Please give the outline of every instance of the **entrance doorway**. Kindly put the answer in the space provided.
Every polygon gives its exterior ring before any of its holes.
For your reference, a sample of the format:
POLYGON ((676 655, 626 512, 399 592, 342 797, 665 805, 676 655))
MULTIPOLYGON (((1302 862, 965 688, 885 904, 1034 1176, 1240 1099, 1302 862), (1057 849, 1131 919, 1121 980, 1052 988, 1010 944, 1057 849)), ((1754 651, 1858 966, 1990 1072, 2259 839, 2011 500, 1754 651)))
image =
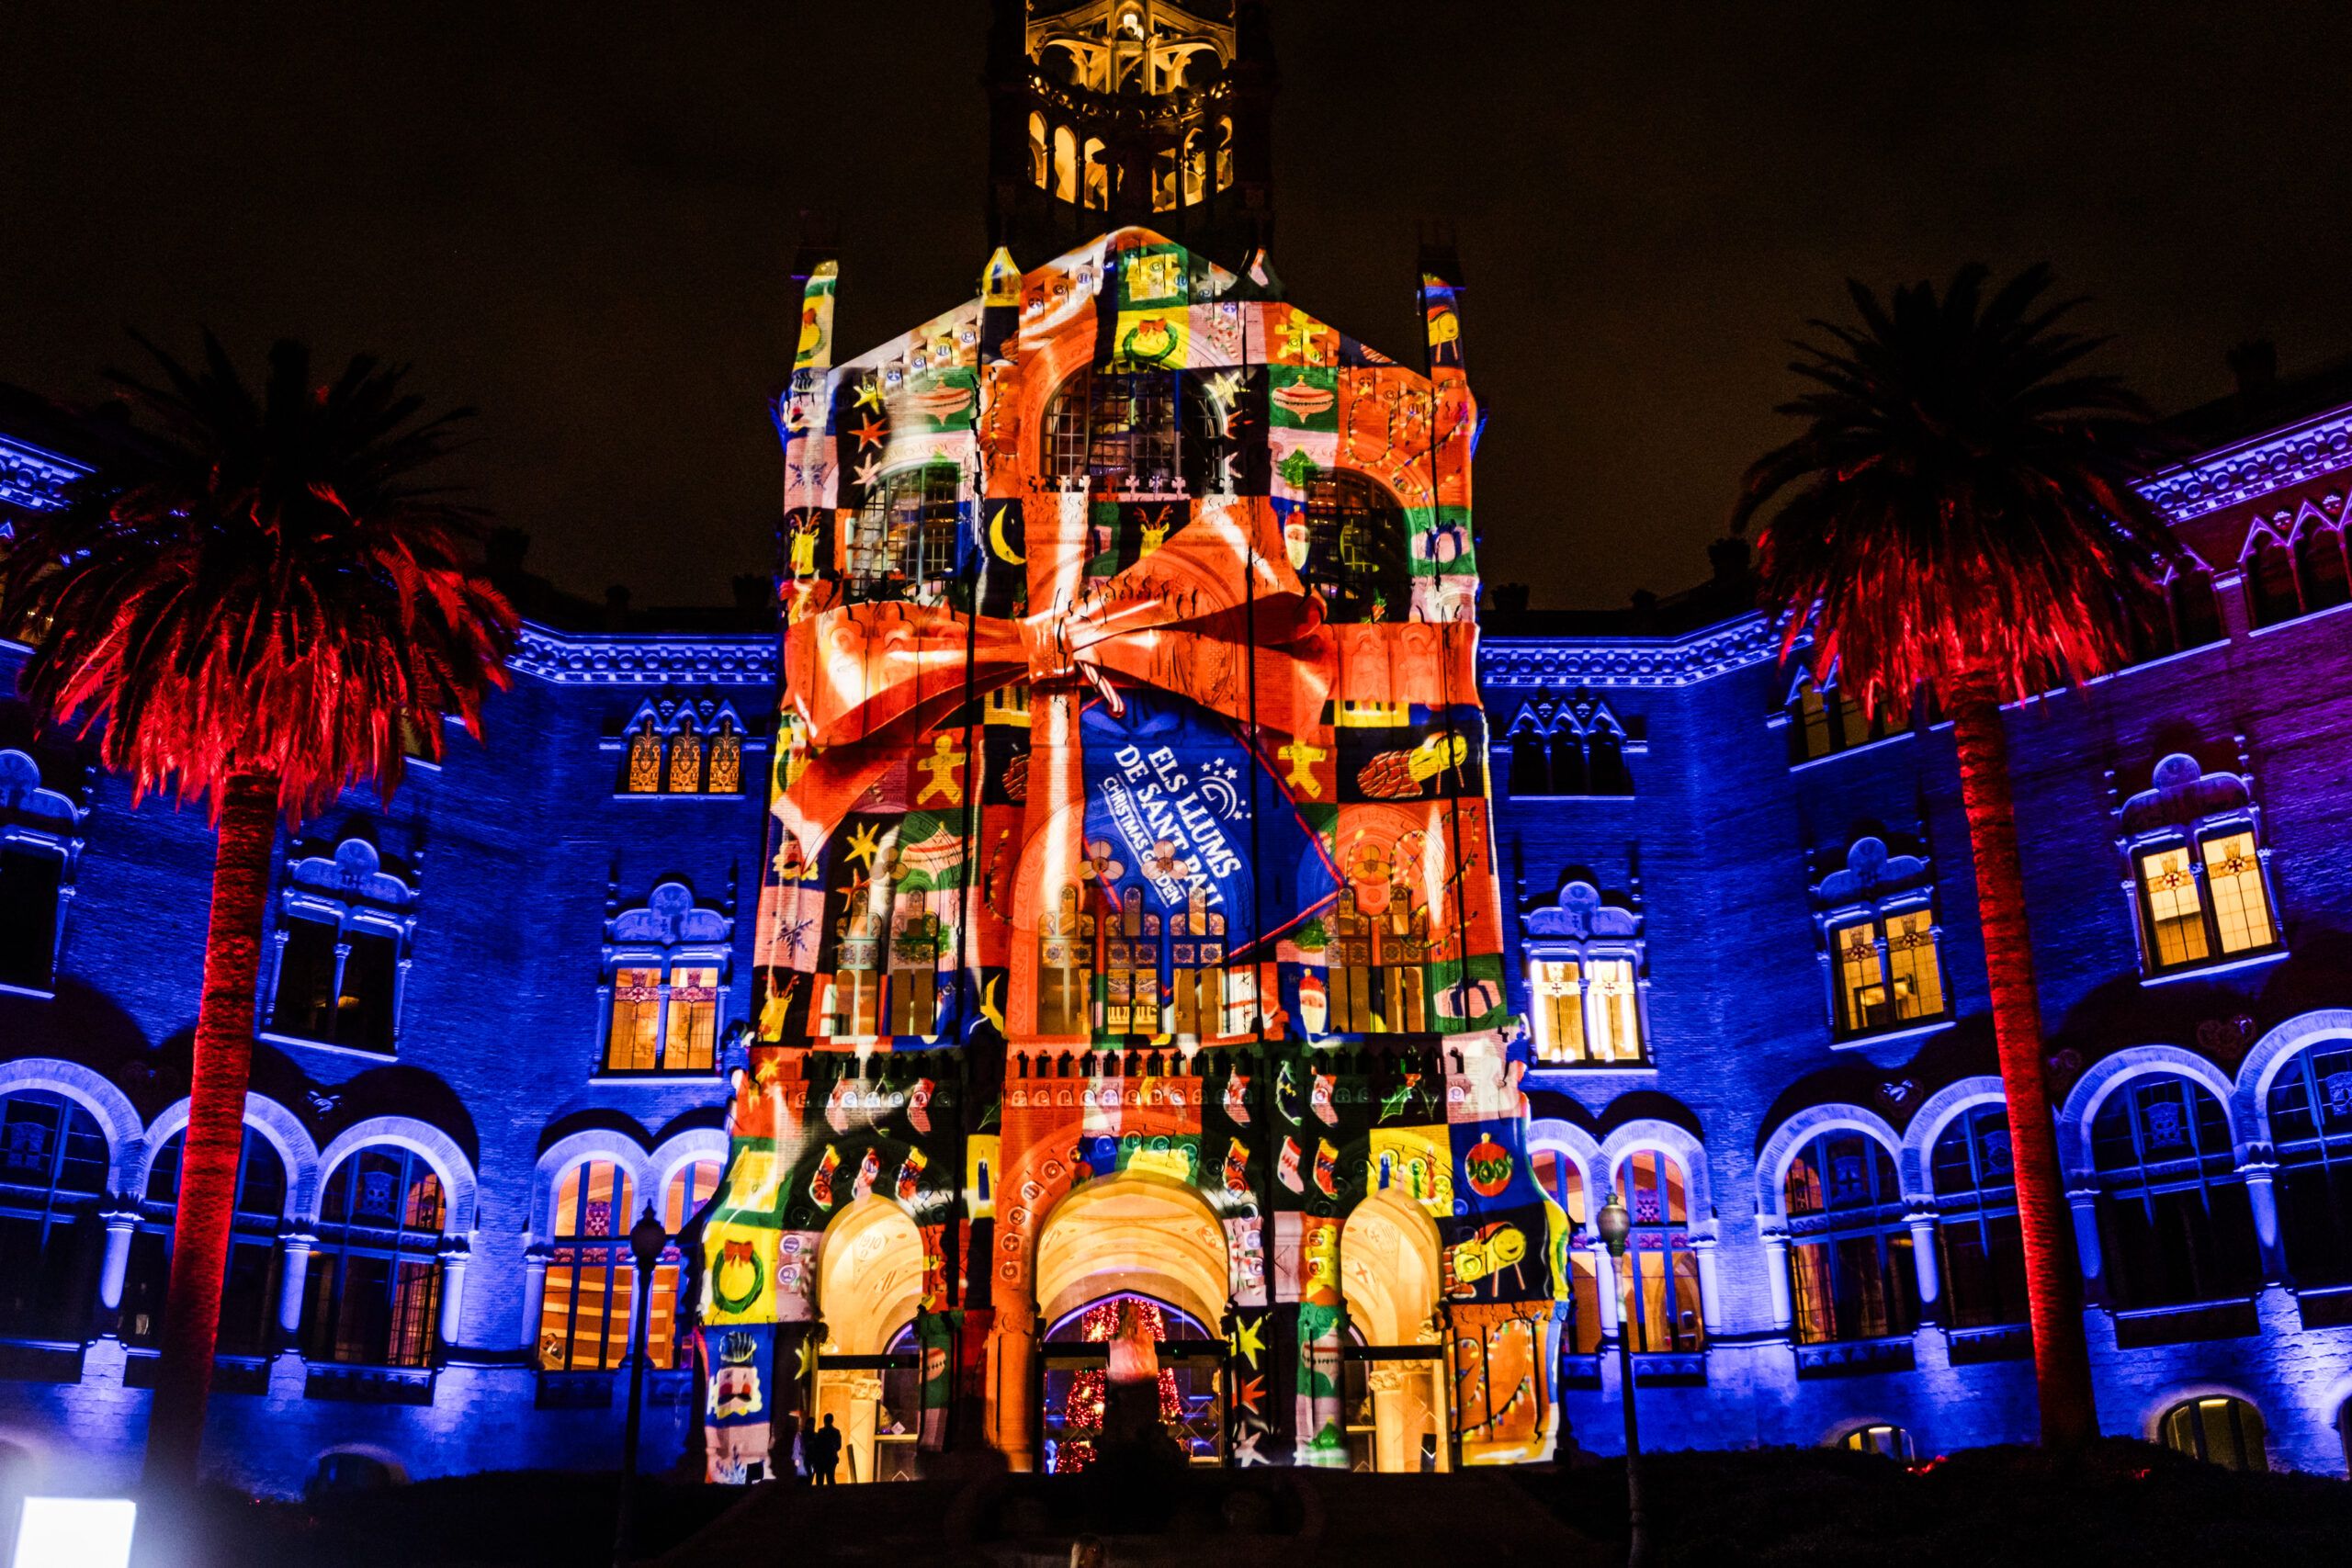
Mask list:
POLYGON ((1109 1340, 1125 1303, 1133 1303, 1159 1347, 1161 1418, 1193 1464, 1214 1467, 1222 1464, 1225 1451, 1224 1345, 1213 1329, 1167 1303, 1134 1293, 1119 1293, 1085 1305, 1050 1326, 1040 1359, 1042 1373, 1041 1467, 1049 1473, 1071 1473, 1084 1469, 1093 1457, 1092 1438, 1102 1419, 1109 1340))
POLYGON ((920 1363, 911 1325, 922 1297, 924 1264, 921 1233, 903 1209, 888 1199, 870 1194, 851 1204, 827 1229, 818 1254, 817 1307, 827 1335, 816 1349, 813 1395, 808 1419, 813 1428, 830 1414, 843 1438, 840 1480, 854 1483, 914 1478, 920 1424, 920 1363))
POLYGON ((1372 1195, 1351 1212, 1341 1232, 1340 1281, 1353 1336, 1344 1350, 1344 1404, 1351 1469, 1388 1472, 1450 1470, 1454 1466, 1442 1328, 1439 1321, 1441 1281, 1440 1241, 1433 1223, 1418 1203, 1393 1187, 1372 1195))

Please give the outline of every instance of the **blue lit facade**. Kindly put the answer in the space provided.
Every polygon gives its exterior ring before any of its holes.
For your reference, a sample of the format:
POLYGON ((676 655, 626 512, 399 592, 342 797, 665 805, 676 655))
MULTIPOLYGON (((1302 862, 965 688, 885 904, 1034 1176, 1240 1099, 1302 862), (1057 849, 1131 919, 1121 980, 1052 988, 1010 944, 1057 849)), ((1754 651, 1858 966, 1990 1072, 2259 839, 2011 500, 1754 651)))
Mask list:
MULTIPOLYGON (((2033 1401, 1968 849, 1947 728, 1871 726, 1791 679, 1760 617, 1704 617, 1690 631, 1644 635, 1493 615, 1480 653, 1517 998, 1538 1063, 1527 1077, 1538 1174, 1578 1221, 1621 1185, 1637 1220, 1633 1324, 1645 1433, 1665 1447, 1860 1441, 1927 1453, 2030 1436, 2033 1401)), ((531 627, 478 747, 459 737, 387 806, 358 796, 287 840, 273 910, 249 1121, 254 1130, 208 1454, 225 1480, 275 1493, 372 1462, 403 1474, 611 1462, 619 1429, 618 1236, 641 1204, 698 1204, 725 1153, 717 1060, 748 1002, 748 920, 775 697, 772 636, 583 635, 531 627)), ((2352 420, 2342 412, 2216 451, 2156 483, 2202 573, 2176 585, 2177 651, 2011 710, 2021 839, 2104 1427, 2176 1438, 2261 1445, 2270 1464, 2342 1474, 2352 1361, 2352 711, 2341 529, 2352 420)), ((211 844, 199 815, 145 804, 12 707, 0 735, 0 1439, 30 1451, 42 1474, 119 1480, 136 1472, 197 988, 211 844)), ((1616 1446, 1616 1294, 1582 1238, 1560 1388, 1566 1433, 1601 1451, 1616 1446)), ((699 1442, 687 1372, 656 1365, 644 1457, 659 1469, 699 1442)))

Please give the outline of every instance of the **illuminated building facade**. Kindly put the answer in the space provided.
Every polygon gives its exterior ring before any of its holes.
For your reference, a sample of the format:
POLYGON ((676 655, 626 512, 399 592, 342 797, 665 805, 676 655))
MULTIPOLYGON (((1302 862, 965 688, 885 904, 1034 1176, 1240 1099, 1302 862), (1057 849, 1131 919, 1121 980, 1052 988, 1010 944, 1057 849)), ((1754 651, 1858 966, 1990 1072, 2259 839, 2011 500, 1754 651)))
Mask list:
MULTIPOLYGON (((1423 344, 1402 365, 1285 301, 1265 264, 1268 57, 1260 6, 998 7, 989 199, 999 252, 972 300, 865 354, 835 353, 831 258, 810 257, 783 431, 782 630, 583 631, 581 607, 539 604, 480 746, 288 836, 273 901, 246 1157, 208 1452, 223 1477, 261 1489, 613 1458, 630 1282, 623 1233, 643 1204, 701 1233, 655 1277, 648 1463, 751 1475, 781 1410, 837 1416, 858 1479, 920 1472, 939 1444, 986 1442, 1035 1469, 1085 1463, 1116 1302, 1140 1296, 1162 1341, 1163 1404, 1198 1461, 1439 1468, 1617 1446, 1616 1336, 1632 1335, 1645 1435, 1660 1447, 1843 1442, 1920 1454, 2030 1436, 2034 1408, 1973 887, 1948 733, 1931 719, 1875 723, 1791 676, 1726 552, 1711 586, 1615 616, 1478 610, 1469 465, 1477 433, 1450 255, 1422 256, 1423 344), (1622 1299, 1589 1222, 1613 1187, 1635 1220, 1622 1299)), ((2103 1426, 2209 1453, 2343 1474, 2352 1358, 2352 886, 2344 498, 2352 486, 2352 389, 2306 404, 2222 410, 2199 457, 2151 481, 2193 559, 2142 663, 2011 710, 2020 829, 2103 1426)), ((210 849, 200 817, 146 805, 12 706, 0 721, 0 1458, 117 1481, 136 1472, 164 1276, 210 849)), ((105 457, 17 403, 0 407, 0 509, 38 510, 105 457)))

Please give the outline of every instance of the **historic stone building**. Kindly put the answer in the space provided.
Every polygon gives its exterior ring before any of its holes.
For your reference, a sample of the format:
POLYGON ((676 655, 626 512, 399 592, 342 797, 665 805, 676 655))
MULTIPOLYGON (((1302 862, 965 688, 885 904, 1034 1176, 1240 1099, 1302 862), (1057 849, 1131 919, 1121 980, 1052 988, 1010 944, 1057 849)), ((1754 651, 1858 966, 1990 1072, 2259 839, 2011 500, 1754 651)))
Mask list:
MULTIPOLYGON (((1661 1447, 1842 1442, 1918 1455, 2030 1435, 2034 1400, 1982 955, 1949 733, 1929 713, 1874 724, 1782 666, 1732 548, 1704 588, 1619 615, 1545 615, 1476 584, 1469 467, 1479 427, 1449 254, 1421 257, 1425 342, 1383 354, 1284 300, 1267 265, 1270 60, 1261 4, 1000 4, 991 42, 990 260, 976 299, 865 354, 834 353, 831 257, 808 258, 798 361, 777 404, 787 465, 779 592, 742 618, 598 615, 496 561, 533 622, 476 745, 287 836, 276 889, 209 1457, 222 1477, 267 1492, 493 1467, 612 1463, 633 1288, 623 1233, 648 1203, 686 1239, 650 1281, 649 1463, 755 1474, 782 1411, 837 1416, 861 1479, 915 1472, 936 1445, 986 1441, 1031 1467, 1084 1463, 1111 1336, 1136 1301, 1160 1345, 1165 1405, 1198 1461, 1438 1469, 1618 1445, 1616 1337, 1631 1335, 1645 1434, 1661 1447), (1600 1194, 1618 1190, 1635 1221, 1622 1273, 1590 1239, 1600 1194)), ((2352 724, 2343 501, 2352 479, 2352 389, 2314 388, 2200 412, 2201 456, 2150 481, 2188 552, 2165 630, 2129 670, 2010 710, 2026 872, 2103 1425, 2225 1460, 2343 1473, 2352 1374, 2352 724)), ((0 710, 0 1457, 49 1483, 116 1483, 136 1472, 168 1247, 211 846, 201 815, 145 804, 14 705, 0 710)), ((0 406, 0 516, 40 511, 107 456, 31 400, 0 406)))

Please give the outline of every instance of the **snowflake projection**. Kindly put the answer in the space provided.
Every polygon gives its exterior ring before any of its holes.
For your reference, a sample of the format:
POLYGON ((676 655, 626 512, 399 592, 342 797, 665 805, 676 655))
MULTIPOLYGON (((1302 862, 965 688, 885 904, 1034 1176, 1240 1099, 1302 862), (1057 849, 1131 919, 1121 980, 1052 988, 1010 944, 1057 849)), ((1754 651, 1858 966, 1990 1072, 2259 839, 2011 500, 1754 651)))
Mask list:
MULTIPOLYGON (((1085 1469, 1095 1459, 1095 1442, 1103 1424, 1107 1395, 1107 1371, 1094 1367, 1076 1372, 1064 1404, 1064 1435, 1054 1453, 1054 1472, 1074 1473, 1085 1469)), ((1166 1327, 1160 1306, 1145 1297, 1113 1297, 1087 1309, 1080 1321, 1081 1338, 1093 1343, 1107 1343, 1116 1332, 1122 1305, 1133 1302, 1148 1337, 1155 1343, 1166 1342, 1166 1327)), ((1161 1420, 1170 1422, 1182 1420, 1185 1412, 1173 1371, 1163 1368, 1158 1376, 1161 1420)))

